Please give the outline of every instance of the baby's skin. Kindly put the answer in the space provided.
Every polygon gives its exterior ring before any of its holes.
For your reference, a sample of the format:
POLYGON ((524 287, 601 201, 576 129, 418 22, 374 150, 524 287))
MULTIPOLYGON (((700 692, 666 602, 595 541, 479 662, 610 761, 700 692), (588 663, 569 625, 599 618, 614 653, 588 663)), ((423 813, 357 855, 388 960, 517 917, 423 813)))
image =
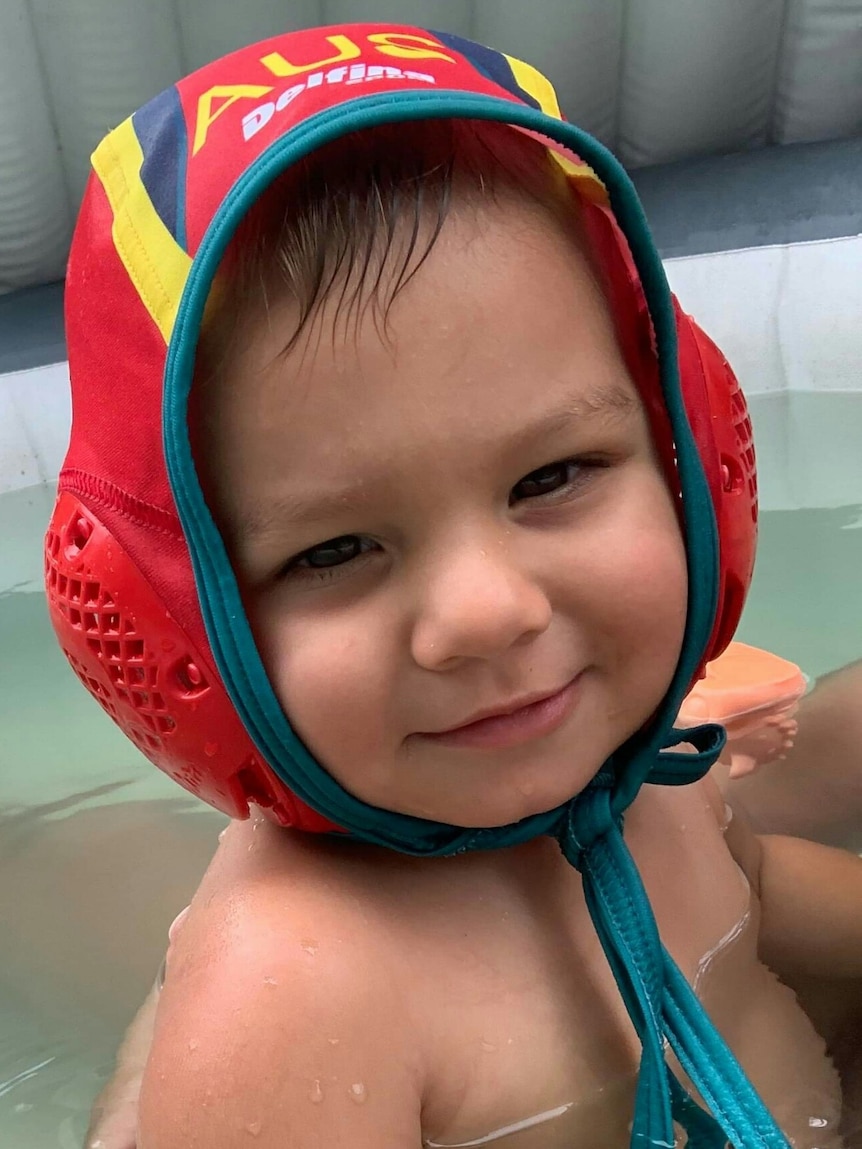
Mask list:
MULTIPOLYGON (((352 1146, 481 1145, 489 1134, 546 1114, 549 1118, 507 1134, 506 1149, 625 1146, 639 1047, 585 909, 579 877, 547 839, 507 851, 420 862, 352 844, 308 840, 258 820, 232 824, 174 942, 143 1097, 141 1146, 243 1144, 243 1132, 256 1132, 259 1145, 352 1146)), ((799 1149, 839 1146, 840 1085, 822 1041, 795 998, 764 963, 781 967, 780 938, 772 939, 769 915, 744 872, 757 882, 762 861, 757 842, 738 821, 723 829, 725 805, 707 782, 681 791, 646 786, 627 819, 626 837, 644 876, 663 938, 777 1118, 799 1149)))
MULTIPOLYGON (((303 342, 286 355, 291 305, 275 300, 206 395, 197 446, 207 497, 226 540, 269 678, 303 740, 343 786, 368 803, 461 826, 501 825, 561 804, 586 785, 607 756, 648 720, 665 693, 679 655, 686 607, 686 569, 677 516, 639 396, 623 362, 607 306, 571 228, 545 207, 503 191, 481 211, 453 209, 428 259, 392 304, 384 338, 371 313, 342 329, 327 302, 303 342)), ((413 1149, 503 1142, 506 1149, 626 1145, 639 1047, 587 912, 579 878, 550 839, 499 851, 420 861, 334 838, 304 837, 257 819, 230 828, 174 942, 140 1099, 140 1149, 413 1149)), ((841 1083, 824 1041, 783 979, 803 990, 806 1006, 824 1020, 837 986, 849 1016, 862 975, 862 862, 845 853, 776 838, 756 839, 706 783, 677 790, 646 786, 626 817, 625 833, 652 902, 663 939, 797 1149, 841 1147, 841 1083)))

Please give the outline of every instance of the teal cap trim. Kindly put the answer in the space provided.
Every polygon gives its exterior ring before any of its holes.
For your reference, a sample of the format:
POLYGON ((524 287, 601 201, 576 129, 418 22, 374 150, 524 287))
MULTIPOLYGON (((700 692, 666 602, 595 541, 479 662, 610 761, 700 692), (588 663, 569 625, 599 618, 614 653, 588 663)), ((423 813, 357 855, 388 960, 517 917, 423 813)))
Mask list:
POLYGON ((583 873, 585 901, 643 1046, 631 1145, 673 1146, 673 1119, 687 1128, 691 1149, 722 1149, 728 1139, 739 1149, 788 1149, 788 1145, 660 941, 649 902, 622 836, 622 814, 647 778, 675 785, 703 776, 721 748, 721 736, 712 726, 682 733, 670 729, 708 641, 716 612, 719 558, 717 531, 708 487, 684 408, 678 374, 675 324, 669 289, 637 196, 624 170, 607 150, 580 129, 510 101, 457 91, 411 92, 362 97, 308 119, 277 141, 236 181, 210 225, 192 265, 168 353, 164 385, 163 432, 166 466, 193 564, 203 618, 219 672, 244 725, 270 766, 302 800, 361 840, 415 855, 428 856, 511 845, 553 833, 567 859, 583 873), (469 830, 371 807, 350 795, 318 764, 292 730, 272 688, 257 651, 222 540, 203 499, 191 452, 186 416, 197 341, 208 292, 225 248, 239 221, 271 181, 289 165, 340 135, 386 123, 441 117, 489 119, 527 128, 565 144, 591 166, 607 186, 614 214, 626 236, 642 282, 655 331, 662 389, 676 444, 689 579, 689 599, 683 648, 673 681, 654 721, 612 756, 585 791, 560 808, 508 826, 469 830), (666 1039, 714 1115, 701 1110, 670 1072, 663 1058, 666 1039), (696 745, 693 757, 663 751, 684 739, 696 745))

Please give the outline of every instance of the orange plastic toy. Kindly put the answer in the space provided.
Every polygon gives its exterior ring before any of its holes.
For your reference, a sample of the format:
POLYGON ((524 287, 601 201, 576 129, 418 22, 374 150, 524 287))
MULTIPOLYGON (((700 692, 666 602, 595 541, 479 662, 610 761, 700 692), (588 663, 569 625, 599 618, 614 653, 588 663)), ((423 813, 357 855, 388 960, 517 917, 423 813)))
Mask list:
POLYGON ((721 656, 707 665, 705 676, 684 699, 677 722, 678 727, 690 727, 706 721, 719 722, 727 730, 727 745, 719 761, 730 768, 730 778, 737 778, 752 772, 760 765, 782 758, 792 746, 797 732, 797 724, 794 717, 799 700, 806 690, 807 679, 798 666, 770 652, 738 642, 730 644, 721 656))

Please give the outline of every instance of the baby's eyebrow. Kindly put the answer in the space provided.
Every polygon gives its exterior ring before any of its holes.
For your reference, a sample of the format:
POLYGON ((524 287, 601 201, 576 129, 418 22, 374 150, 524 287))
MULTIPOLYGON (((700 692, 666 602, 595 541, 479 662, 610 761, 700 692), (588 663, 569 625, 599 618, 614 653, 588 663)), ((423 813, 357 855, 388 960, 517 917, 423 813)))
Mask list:
POLYGON ((552 412, 547 418, 547 422, 543 419, 539 421, 539 429, 546 429, 558 422, 562 423, 573 419, 591 419, 597 416, 618 417, 630 412, 638 407, 638 399, 630 384, 627 388, 617 381, 594 385, 590 390, 572 397, 559 411, 552 412))
MULTIPOLYGON (((247 540, 259 539, 277 531, 287 523, 294 525, 319 522, 338 516, 361 511, 374 484, 367 481, 360 486, 341 490, 304 493, 300 491, 285 493, 256 502, 245 509, 237 533, 247 540)), ((578 393, 532 422, 520 425, 503 448, 507 453, 515 451, 523 445, 538 441, 570 428, 573 422, 592 423, 600 419, 604 421, 618 420, 639 407, 634 390, 614 381, 578 393)))
POLYGON ((631 384, 627 387, 615 381, 602 384, 597 384, 588 390, 582 390, 543 414, 533 422, 521 425, 515 432, 506 446, 510 450, 572 428, 573 422, 578 423, 594 424, 598 421, 609 422, 616 421, 639 409, 639 402, 631 384))
POLYGON ((306 495, 298 492, 282 495, 256 503, 244 512, 238 533, 248 539, 258 539, 275 532, 286 523, 300 525, 328 519, 337 515, 359 510, 359 501, 354 492, 317 492, 306 495))

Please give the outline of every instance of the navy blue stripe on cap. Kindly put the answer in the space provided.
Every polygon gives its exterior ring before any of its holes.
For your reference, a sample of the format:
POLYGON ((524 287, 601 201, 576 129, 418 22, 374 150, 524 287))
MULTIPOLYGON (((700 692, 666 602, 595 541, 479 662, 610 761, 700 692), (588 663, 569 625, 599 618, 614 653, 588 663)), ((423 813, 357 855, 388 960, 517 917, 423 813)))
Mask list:
POLYGON ((172 85, 133 114, 132 123, 144 155, 141 171, 141 180, 159 217, 180 247, 186 250, 185 201, 185 181, 187 146, 187 130, 178 90, 172 85))
POLYGON ((430 34, 436 37, 446 46, 462 55, 483 76, 538 111, 543 111, 537 100, 517 83, 510 64, 503 54, 495 50, 462 38, 452 33, 428 30, 430 34))

